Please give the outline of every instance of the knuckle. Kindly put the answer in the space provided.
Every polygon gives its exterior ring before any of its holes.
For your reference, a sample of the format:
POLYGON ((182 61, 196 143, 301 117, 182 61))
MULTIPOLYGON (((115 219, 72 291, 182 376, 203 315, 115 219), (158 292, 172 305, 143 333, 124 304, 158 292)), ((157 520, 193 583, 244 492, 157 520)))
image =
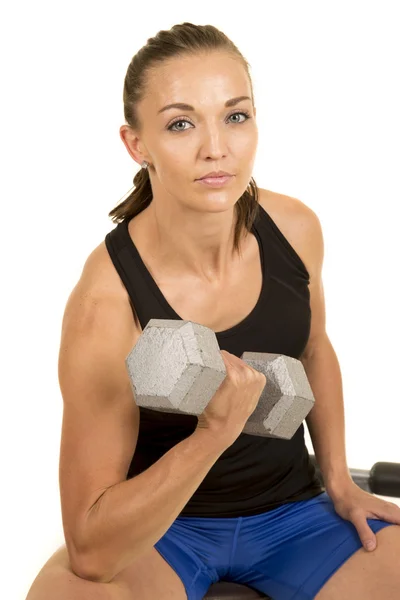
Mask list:
POLYGON ((248 367, 252 378, 257 379, 259 375, 259 371, 250 366, 248 367))

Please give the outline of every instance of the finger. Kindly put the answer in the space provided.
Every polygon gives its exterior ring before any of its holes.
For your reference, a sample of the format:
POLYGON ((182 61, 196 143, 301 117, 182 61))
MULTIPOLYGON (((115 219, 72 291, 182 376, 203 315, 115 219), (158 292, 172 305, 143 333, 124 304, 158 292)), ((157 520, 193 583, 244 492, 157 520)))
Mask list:
POLYGON ((385 502, 384 507, 381 505, 379 505, 378 509, 373 509, 368 517, 368 518, 382 520, 392 523, 400 525, 400 507, 394 503, 390 502, 385 502))
POLYGON ((389 522, 400 525, 400 507, 394 503, 389 503, 388 510, 385 514, 381 517, 380 518, 389 522))
POLYGON ((236 362, 238 359, 236 356, 224 350, 221 350, 221 353, 223 356, 228 362, 232 364, 236 364, 236 362))
POLYGON ((224 352, 226 351, 221 351, 221 353, 225 366, 229 368, 233 368, 235 367, 235 363, 233 359, 231 354, 224 352))
POLYGON ((365 516, 354 516, 352 519, 352 523, 356 528, 359 536, 364 548, 368 551, 373 551, 376 547, 376 537, 366 521, 365 516))

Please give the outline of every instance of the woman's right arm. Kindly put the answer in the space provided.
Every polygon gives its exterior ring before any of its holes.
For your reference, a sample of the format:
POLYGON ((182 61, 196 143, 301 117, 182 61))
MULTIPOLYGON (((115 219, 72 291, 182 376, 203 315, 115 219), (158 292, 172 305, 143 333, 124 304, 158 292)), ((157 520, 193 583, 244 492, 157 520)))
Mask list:
POLYGON ((94 251, 86 262, 81 278, 69 297, 64 313, 59 358, 59 380, 63 401, 63 416, 60 455, 60 489, 64 534, 72 568, 78 576, 95 581, 108 582, 139 556, 149 551, 168 529, 196 490, 213 465, 230 444, 198 427, 194 433, 171 449, 149 468, 132 479, 125 480, 135 450, 138 437, 140 414, 136 404, 124 360, 139 337, 127 295, 121 292, 121 283, 104 249, 94 251))

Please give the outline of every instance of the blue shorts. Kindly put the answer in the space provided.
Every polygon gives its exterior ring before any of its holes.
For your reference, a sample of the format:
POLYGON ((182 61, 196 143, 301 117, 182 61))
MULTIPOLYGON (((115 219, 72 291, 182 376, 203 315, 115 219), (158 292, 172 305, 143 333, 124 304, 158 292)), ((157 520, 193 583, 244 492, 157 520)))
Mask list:
MULTIPOLYGON (((357 530, 351 522, 343 519, 336 513, 331 498, 324 492, 308 500, 288 503, 265 513, 253 516, 230 518, 210 518, 178 517, 155 547, 182 580, 189 600, 201 600, 212 584, 220 580, 235 582, 254 588, 268 595, 274 600, 312 600, 326 582, 344 562, 362 546, 357 530)), ((392 524, 383 520, 368 519, 368 524, 374 533, 392 524)))

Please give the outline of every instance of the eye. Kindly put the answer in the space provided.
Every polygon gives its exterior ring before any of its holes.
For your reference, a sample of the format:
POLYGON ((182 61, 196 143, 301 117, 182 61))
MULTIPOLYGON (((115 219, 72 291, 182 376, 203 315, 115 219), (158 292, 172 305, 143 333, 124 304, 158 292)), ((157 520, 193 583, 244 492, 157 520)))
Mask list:
POLYGON ((186 129, 180 128, 176 129, 173 127, 179 123, 190 123, 190 121, 182 119, 179 119, 175 121, 167 128, 170 131, 175 131, 175 132, 179 131, 183 131, 186 129))
POLYGON ((249 113, 246 111, 236 111, 229 116, 231 117, 237 115, 244 115, 245 117, 246 118, 242 121, 235 121, 238 123, 242 123, 251 118, 249 113))
MULTIPOLYGON (((192 122, 186 119, 178 118, 170 124, 167 128, 167 130, 177 132, 186 130, 186 128, 179 128, 177 129, 173 127, 179 123, 190 123, 192 122)), ((246 111, 241 110, 243 111, 236 111, 229 116, 228 118, 238 115, 242 115, 246 118, 242 121, 233 121, 233 123, 237 123, 240 124, 251 118, 250 114, 246 111)))

